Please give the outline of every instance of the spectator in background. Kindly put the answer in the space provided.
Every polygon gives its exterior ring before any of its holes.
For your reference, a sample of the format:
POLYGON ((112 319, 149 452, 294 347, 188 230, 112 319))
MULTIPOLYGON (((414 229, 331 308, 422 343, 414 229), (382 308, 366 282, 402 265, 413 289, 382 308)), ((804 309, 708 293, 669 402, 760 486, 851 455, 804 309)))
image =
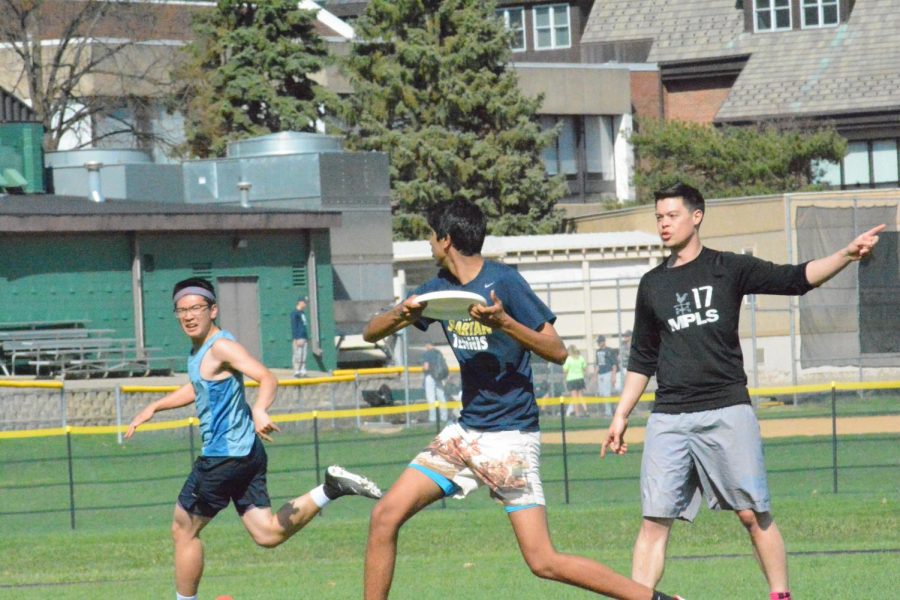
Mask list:
POLYGON ((435 408, 435 402, 441 402, 440 417, 442 422, 446 422, 448 417, 446 404, 445 382, 449 374, 449 368, 441 352, 432 343, 426 343, 426 352, 422 356, 424 376, 424 389, 426 401, 429 406, 429 421, 434 422, 437 416, 435 408))
POLYGON ((291 323, 293 344, 292 361, 293 371, 294 377, 303 377, 307 375, 306 363, 308 344, 308 335, 307 318, 305 312, 307 304, 307 297, 299 297, 295 308, 291 314, 291 323))
MULTIPOLYGON (((587 364, 584 358, 575 345, 570 345, 568 349, 568 356, 562 367, 565 374, 566 387, 567 391, 571 392, 572 398, 579 399, 583 398, 583 391, 585 387, 585 375, 587 364)), ((570 416, 581 417, 587 416, 587 407, 583 400, 570 405, 566 415, 570 416)))
MULTIPOLYGON (((611 397, 618 367, 618 354, 616 350, 606 346, 606 337, 599 334, 596 340, 597 344, 597 348, 595 353, 596 361, 597 383, 597 392, 599 397, 611 397)), ((612 403, 604 403, 604 415, 609 416, 613 415, 614 406, 612 403)))

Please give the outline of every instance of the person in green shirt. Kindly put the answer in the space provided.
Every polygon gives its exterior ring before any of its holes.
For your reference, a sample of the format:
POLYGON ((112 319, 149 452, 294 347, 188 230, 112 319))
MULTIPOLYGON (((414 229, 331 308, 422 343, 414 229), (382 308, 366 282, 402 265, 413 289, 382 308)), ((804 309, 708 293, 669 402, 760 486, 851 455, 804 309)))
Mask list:
MULTIPOLYGON (((582 398, 585 385, 584 377, 587 365, 585 358, 580 353, 575 345, 570 345, 568 349, 568 356, 563 365, 563 370, 565 374, 566 389, 570 392, 573 398, 582 398)), ((586 404, 581 402, 570 404, 568 415, 578 417, 583 416, 587 416, 587 408, 586 404)))

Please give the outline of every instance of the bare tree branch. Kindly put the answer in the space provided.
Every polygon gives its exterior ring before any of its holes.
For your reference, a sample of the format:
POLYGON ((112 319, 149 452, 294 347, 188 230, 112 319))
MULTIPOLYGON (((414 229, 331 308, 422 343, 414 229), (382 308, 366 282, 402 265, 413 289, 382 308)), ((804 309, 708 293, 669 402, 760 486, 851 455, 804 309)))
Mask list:
MULTIPOLYGON (((171 90, 170 78, 175 54, 169 39, 171 32, 164 34, 157 28, 159 15, 165 10, 165 2, 141 3, 115 0, 0 0, 0 44, 7 60, 14 57, 20 68, 0 72, 0 84, 15 94, 30 101, 32 109, 45 128, 45 149, 55 151, 66 134, 87 127, 94 132, 98 122, 111 120, 113 111, 136 106, 134 98, 163 99, 171 90)), ((115 135, 130 134, 142 146, 154 137, 146 124, 135 121, 114 134, 105 132, 90 141, 95 144, 115 135)))

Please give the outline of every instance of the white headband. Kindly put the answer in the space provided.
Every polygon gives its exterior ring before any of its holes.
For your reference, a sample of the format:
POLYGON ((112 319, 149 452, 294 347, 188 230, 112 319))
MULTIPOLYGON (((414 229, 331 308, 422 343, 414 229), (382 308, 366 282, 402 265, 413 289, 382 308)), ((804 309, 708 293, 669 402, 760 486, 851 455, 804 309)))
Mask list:
POLYGON ((173 303, 177 303, 182 298, 188 295, 198 295, 207 299, 214 304, 216 301, 215 295, 207 289, 197 286, 190 286, 182 289, 173 295, 173 303))

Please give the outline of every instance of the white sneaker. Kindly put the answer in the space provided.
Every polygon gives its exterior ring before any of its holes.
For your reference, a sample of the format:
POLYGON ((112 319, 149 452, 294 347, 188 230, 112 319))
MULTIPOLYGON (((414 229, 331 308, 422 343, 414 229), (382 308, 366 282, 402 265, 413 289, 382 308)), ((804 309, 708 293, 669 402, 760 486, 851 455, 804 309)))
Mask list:
POLYGON ((333 500, 339 497, 347 495, 357 495, 379 500, 383 494, 379 487, 366 477, 348 471, 337 465, 331 465, 326 470, 324 488, 325 493, 328 498, 333 500))

